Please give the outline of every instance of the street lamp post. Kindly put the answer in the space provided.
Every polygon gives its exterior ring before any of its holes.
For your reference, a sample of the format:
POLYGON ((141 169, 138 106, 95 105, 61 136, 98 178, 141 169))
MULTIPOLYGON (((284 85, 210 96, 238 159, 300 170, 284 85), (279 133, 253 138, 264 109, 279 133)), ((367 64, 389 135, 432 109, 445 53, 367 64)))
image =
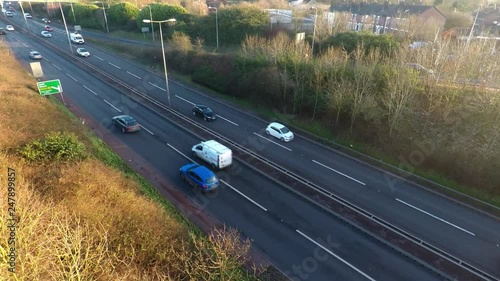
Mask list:
POLYGON ((71 1, 70 4, 70 5, 73 16, 74 22, 76 25, 76 18, 74 10, 72 3, 71 1))
POLYGON ((73 50, 72 45, 70 39, 70 37, 67 25, 65 18, 65 16, 62 7, 61 2, 59 2, 59 6, 61 13, 65 29, 71 53, 73 53, 73 50))
POLYGON ((219 46, 219 42, 218 25, 218 8, 216 7, 208 7, 209 10, 215 10, 216 14, 216 50, 218 51, 219 46))
POLYGON ((109 33, 109 28, 108 24, 107 17, 105 9, 104 3, 102 3, 103 12, 105 21, 106 28, 108 35, 109 33))
POLYGON ((151 6, 149 5, 142 5, 141 7, 147 6, 149 8, 150 18, 151 27, 152 37, 153 43, 155 40, 155 36, 154 32, 153 23, 152 13, 151 6))
POLYGON ((22 2, 20 1, 19 3, 21 10, 22 13, 28 30, 30 33, 30 28, 27 20, 26 17, 23 6, 22 7, 22 2))
POLYGON ((215 7, 216 15, 216 49, 218 52, 219 45, 219 41, 218 26, 218 9, 219 8, 215 7))
POLYGON ((107 17, 105 9, 105 3, 103 2, 95 1, 92 3, 97 4, 101 4, 102 8, 103 8, 103 12, 105 23, 107 33, 109 33, 109 28, 108 24, 107 17))
POLYGON ((310 8, 315 10, 314 24, 313 27, 313 34, 312 43, 311 58, 314 54, 314 51, 315 37, 316 22, 317 16, 317 8, 313 6, 313 7, 310 8))
POLYGON ((171 107, 170 93, 169 90, 168 76, 166 62, 166 58, 165 54, 162 30, 162 23, 175 23, 177 19, 172 18, 171 19, 160 21, 156 21, 145 19, 142 21, 145 23, 157 23, 159 24, 160 36, 161 45, 163 58, 163 62, 165 78, 167 96, 168 102, 168 106, 171 107))

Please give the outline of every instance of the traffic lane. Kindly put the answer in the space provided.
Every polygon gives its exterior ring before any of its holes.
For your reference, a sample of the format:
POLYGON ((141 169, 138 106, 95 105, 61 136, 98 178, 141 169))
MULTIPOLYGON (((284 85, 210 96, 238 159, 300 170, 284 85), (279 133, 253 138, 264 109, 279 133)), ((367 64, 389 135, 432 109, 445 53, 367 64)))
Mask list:
MULTIPOLYGON (((290 155, 288 163, 278 161, 278 163, 288 168, 292 165, 296 169, 289 169, 298 174, 306 172, 310 178, 314 178, 313 182, 372 213, 442 249, 454 254, 458 257, 493 273, 498 272, 497 261, 500 257, 500 253, 498 245, 498 224, 492 219, 461 207, 458 212, 452 214, 454 208, 446 209, 444 201, 449 205, 455 205, 449 200, 428 201, 439 208, 421 208, 429 211, 422 211, 407 205, 396 200, 400 190, 407 193, 408 189, 399 189, 390 194, 380 192, 381 188, 377 186, 372 186, 369 182, 365 186, 356 181, 322 167, 316 168, 311 165, 307 165, 308 161, 300 161, 295 154, 283 149, 262 145, 263 154, 271 157, 275 154, 285 154, 290 155), (467 213, 476 218, 487 225, 478 228, 468 222, 467 213)), ((415 194, 406 195, 407 200, 414 198, 415 194)), ((280 158, 276 155, 273 159, 280 158)))
MULTIPOLYGON (((268 213, 277 223, 282 224, 294 231, 299 230, 307 234, 311 237, 318 237, 325 241, 332 239, 340 246, 333 251, 348 261, 351 261, 364 272, 368 272, 379 280, 417 280, 432 280, 427 275, 433 275, 426 272, 422 273, 420 266, 416 265, 374 241, 343 223, 339 222, 332 214, 326 212, 293 193, 289 192, 282 187, 273 184, 266 181, 260 182, 255 181, 255 176, 251 173, 242 172, 229 178, 232 185, 238 186, 240 191, 266 208, 268 213), (232 179, 237 176, 238 184, 232 179), (394 279, 394 275, 399 277, 394 279)), ((250 219, 261 220, 262 216, 254 216, 250 219)), ((315 278, 311 280, 327 280, 315 278)))
MULTIPOLYGON (((500 258, 499 239, 500 225, 496 219, 474 211, 460 204, 450 200, 382 171, 374 169, 367 169, 365 164, 354 162, 354 169, 344 170, 336 166, 336 172, 330 171, 331 166, 325 167, 317 165, 317 170, 304 166, 309 175, 314 175, 318 182, 325 182, 324 178, 319 177, 314 173, 319 171, 339 177, 338 171, 356 179, 361 179, 367 185, 362 189, 355 180, 345 188, 341 185, 322 185, 355 202, 361 203, 360 206, 383 218, 389 219, 404 229, 443 249, 481 268, 500 274, 496 261, 500 258), (409 212, 413 213, 412 220, 401 218, 397 220, 392 220, 394 216, 409 212), (429 225, 444 226, 450 230, 445 232, 433 231, 433 228, 425 230, 429 225), (368 177, 362 178, 350 171, 360 171, 368 177), (415 220, 414 217, 423 217, 423 220, 415 220), (406 208, 406 212, 402 212, 400 207, 406 208), (375 179, 372 181, 366 180, 366 178, 375 179), (356 194, 350 197, 349 194, 356 194)), ((330 158, 334 162, 346 157, 342 156, 335 158, 328 153, 314 156, 325 164, 330 158)))
MULTIPOLYGON (((273 201, 279 203, 280 207, 275 214, 268 215, 261 209, 239 194, 235 192, 225 184, 221 184, 220 190, 217 194, 200 197, 199 193, 180 180, 178 168, 190 161, 183 156, 174 157, 170 154, 165 155, 163 151, 168 149, 166 145, 152 139, 146 146, 141 140, 131 137, 123 136, 124 142, 160 169, 161 173, 174 181, 179 189, 220 220, 230 226, 238 228, 242 233, 251 238, 256 242, 264 243, 267 254, 271 256, 273 260, 283 258, 285 263, 290 269, 295 264, 299 264, 310 255, 314 248, 312 243, 303 249, 309 253, 305 255, 297 253, 297 246, 305 242, 295 241, 300 237, 290 225, 281 223, 285 229, 289 230, 289 235, 296 235, 295 239, 289 238, 288 245, 281 245, 282 249, 274 253, 269 250, 269 246, 276 244, 275 239, 281 237, 283 242, 283 234, 278 235, 273 233, 280 225, 279 219, 282 213, 288 212, 292 207, 300 209, 307 208, 308 203, 302 202, 297 198, 291 202, 285 192, 268 180, 248 169, 242 169, 238 175, 219 175, 223 180, 241 192, 243 187, 256 189, 257 193, 267 190, 274 190, 277 194, 273 201), (261 227, 263 220, 267 220, 273 225, 270 229, 261 227), (255 234, 266 235, 261 239, 256 239, 255 234), (275 237, 271 242, 268 236, 275 237), (283 253, 283 249, 289 250, 283 253)), ((312 228, 313 224, 305 226, 307 230, 314 229, 316 233, 324 233, 326 223, 331 233, 338 233, 339 239, 345 246, 345 250, 338 255, 351 261, 357 267, 361 260, 366 263, 366 271, 377 272, 382 280, 401 280, 393 276, 405 276, 405 280, 410 280, 414 277, 421 278, 413 280, 433 280, 431 272, 422 271, 421 267, 390 251, 386 251, 384 247, 359 234, 354 229, 347 229, 341 233, 342 225, 328 216, 324 216, 325 221, 318 220, 318 226, 312 228), (367 254, 366 249, 371 249, 367 254)), ((190 149, 182 148, 182 144, 195 142, 196 138, 180 137, 172 135, 167 142, 185 155, 189 155, 190 149)), ((319 265, 317 271, 311 275, 319 278, 314 280, 323 280, 332 274, 329 262, 325 263, 326 269, 319 265)), ((317 214, 311 206, 311 217, 307 218, 303 214, 293 219, 302 221, 317 220, 317 214)), ((334 262, 336 271, 339 262, 332 258, 330 262, 334 262)), ((354 280, 350 278, 341 280, 354 280)), ((321 236, 327 237, 328 233, 321 236)))
MULTIPOLYGON (((48 51, 44 54, 44 46, 40 45, 38 49, 45 57, 40 61, 45 75, 42 79, 45 80, 56 79, 60 79, 64 94, 67 95, 81 107, 88 112, 92 112, 103 126, 111 127, 111 117, 122 114, 128 114, 138 106, 113 88, 99 80, 96 80, 94 76, 82 70, 74 64, 48 51)), ((27 49, 24 45, 21 47, 13 48, 14 52, 28 68, 30 61, 26 59, 27 49)), ((38 43, 34 42, 31 46, 36 47, 38 43)))
MULTIPOLYGON (((284 269, 307 258, 313 250, 312 246, 307 241, 301 240, 289 230, 275 224, 271 229, 263 228, 261 219, 245 223, 245 219, 260 217, 265 220, 269 220, 267 216, 260 214, 261 210, 249 201, 222 184, 218 193, 211 195, 204 195, 197 191, 181 180, 178 171, 179 167, 190 161, 172 149, 164 143, 158 141, 142 132, 138 134, 118 136, 127 146, 131 147, 159 169, 162 175, 166 176, 177 188, 202 208, 213 215, 219 220, 229 227, 233 227, 239 230, 242 234, 247 235, 252 232, 259 233, 259 243, 257 245, 254 237, 248 236, 257 248, 264 249, 264 251, 278 267, 282 264, 284 269), (144 145, 144 140, 135 136, 141 134, 147 139, 148 145, 144 145), (239 222, 244 222, 243 227, 239 222), (278 238, 280 243, 275 243, 278 238)), ((323 280, 329 276, 337 276, 342 280, 365 280, 344 266, 339 262, 332 259, 327 263, 328 267, 318 266, 316 274, 321 275, 323 280)), ((233 180, 232 185, 238 185, 237 180, 233 180)), ((193 140, 183 139, 188 142, 193 140)))

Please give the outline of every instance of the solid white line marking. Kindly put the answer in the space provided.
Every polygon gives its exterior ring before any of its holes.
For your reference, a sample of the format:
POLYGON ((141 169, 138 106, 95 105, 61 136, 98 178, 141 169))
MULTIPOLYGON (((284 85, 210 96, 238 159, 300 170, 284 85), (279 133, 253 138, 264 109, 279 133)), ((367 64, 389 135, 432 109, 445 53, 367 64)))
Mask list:
POLYGON ((56 65, 52 63, 52 64, 56 69, 61 70, 63 69, 60 68, 56 65))
POLYGON ((115 109, 119 112, 121 113, 122 111, 121 110, 117 108, 113 105, 104 99, 103 100, 103 101, 115 109))
POLYGON ((367 185, 365 183, 358 180, 343 173, 336 170, 321 163, 315 160, 311 160, 315 163, 326 168, 339 174, 350 179, 363 185, 367 185))
POLYGON ((149 130, 142 125, 139 126, 142 128, 152 135, 154 135, 152 131, 149 130))
POLYGON ((126 73, 132 76, 133 76, 138 79, 142 79, 142 78, 128 71, 126 71, 126 73))
POLYGON ((222 119, 236 126, 240 126, 238 124, 223 117, 217 114, 216 116, 217 116, 222 119))
POLYGON ((268 141, 273 143, 281 147, 290 151, 292 151, 292 149, 286 147, 267 138, 260 135, 254 132, 252 133, 264 139, 268 140, 268 141))
POLYGON ((362 275, 366 278, 371 281, 377 281, 371 277, 345 260, 328 249, 311 238, 297 229, 296 232, 298 233, 305 238, 324 250, 325 251, 345 264, 357 272, 362 275))
POLYGON ((187 159, 192 162, 198 164, 198 163, 183 153, 181 152, 177 149, 171 145, 167 143, 167 147, 168 146, 175 151, 186 158, 187 159))
POLYGON ((150 82, 147 83, 163 91, 167 91, 165 89, 160 87, 157 85, 150 82))
POLYGON ((233 187, 229 184, 222 180, 219 180, 223 183, 229 187, 234 191, 236 192, 251 202, 263 210, 267 212, 267 209, 261 205, 259 204, 255 201, 244 194, 235 188, 233 187))
POLYGON ((118 69, 120 69, 122 68, 110 62, 107 63, 113 66, 118 69))
POLYGON ((94 57, 102 61, 105 60, 103 59, 98 56, 94 55, 93 57, 94 57))
POLYGON ((71 74, 66 73, 66 75, 76 82, 78 82, 75 78, 70 75, 71 74))
POLYGON ((451 223, 434 215, 430 214, 430 213, 416 207, 404 201, 397 198, 396 199, 397 201, 410 207, 421 212, 438 220, 452 226, 469 234, 473 236, 475 236, 475 234, 469 231, 451 223))
POLYGON ((192 102, 187 100, 188 99, 185 99, 177 95, 174 96, 192 105, 194 105, 196 104, 192 102))
POLYGON ((83 87, 92 93, 96 96, 97 96, 97 93, 96 93, 92 90, 87 87, 88 86, 83 85, 83 87))

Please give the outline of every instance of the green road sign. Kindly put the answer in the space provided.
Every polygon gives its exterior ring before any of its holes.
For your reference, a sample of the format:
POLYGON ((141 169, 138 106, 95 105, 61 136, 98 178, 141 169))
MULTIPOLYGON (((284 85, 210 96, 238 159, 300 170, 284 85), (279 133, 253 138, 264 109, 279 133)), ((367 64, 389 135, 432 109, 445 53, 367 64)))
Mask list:
POLYGON ((60 80, 56 79, 57 80, 53 80, 38 82, 37 85, 40 95, 44 96, 49 95, 61 93, 63 92, 60 80))

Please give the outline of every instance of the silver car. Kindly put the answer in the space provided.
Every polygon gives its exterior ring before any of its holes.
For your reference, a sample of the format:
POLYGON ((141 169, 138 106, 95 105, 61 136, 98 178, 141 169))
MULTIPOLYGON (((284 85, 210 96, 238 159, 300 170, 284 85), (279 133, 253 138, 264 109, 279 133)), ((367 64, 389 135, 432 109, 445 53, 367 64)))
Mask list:
POLYGON ((32 51, 29 53, 29 57, 33 60, 38 60, 42 59, 42 58, 41 54, 36 51, 32 51))
POLYGON ((76 52, 79 56, 84 57, 89 57, 90 55, 90 53, 84 48, 77 48, 76 52))
POLYGON ((42 37, 48 38, 52 37, 51 33, 50 33, 47 31, 42 31, 41 34, 42 37))

